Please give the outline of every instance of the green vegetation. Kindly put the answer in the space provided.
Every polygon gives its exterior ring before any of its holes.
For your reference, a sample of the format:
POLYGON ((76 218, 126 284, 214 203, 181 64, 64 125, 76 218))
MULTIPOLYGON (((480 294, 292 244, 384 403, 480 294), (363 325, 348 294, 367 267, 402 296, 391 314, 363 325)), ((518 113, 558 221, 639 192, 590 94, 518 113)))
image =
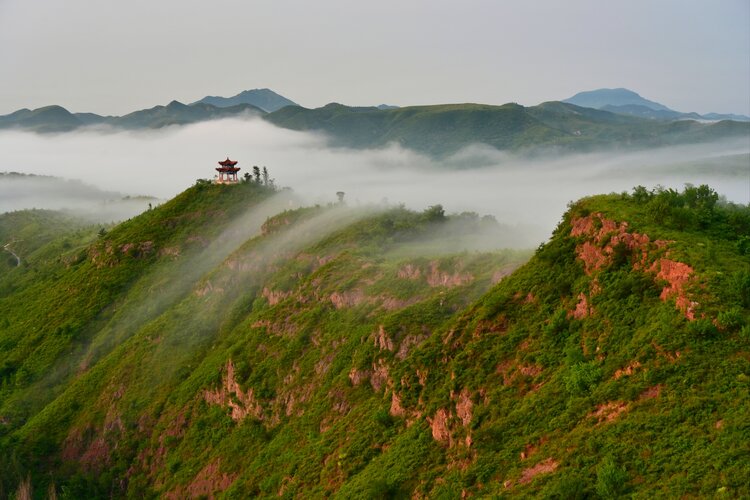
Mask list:
POLYGON ((750 124, 727 121, 706 125, 693 121, 665 122, 626 116, 559 102, 547 102, 531 108, 513 104, 498 106, 475 104, 460 104, 408 107, 384 110, 373 107, 361 108, 332 104, 316 109, 289 106, 263 117, 275 125, 296 130, 315 130, 325 132, 331 136, 333 145, 360 148, 382 147, 392 142, 419 152, 437 156, 446 156, 472 144, 485 144, 501 150, 524 151, 559 149, 566 151, 587 151, 609 148, 629 149, 706 141, 722 138, 747 137, 750 132, 750 124))
POLYGON ((121 116, 102 116, 92 113, 72 113, 63 107, 55 105, 32 110, 22 109, 7 115, 0 116, 0 129, 23 129, 41 133, 50 133, 69 132, 88 125, 107 125, 126 129, 159 128, 171 125, 183 125, 197 122, 246 114, 262 115, 266 112, 250 104, 243 103, 227 107, 220 107, 201 102, 185 105, 175 100, 167 105, 137 111, 121 116))
POLYGON ((748 496, 750 400, 750 258, 747 254, 750 208, 723 203, 710 188, 689 186, 682 192, 660 189, 592 197, 573 204, 550 240, 531 256, 508 251, 447 253, 436 248, 439 241, 469 238, 495 223, 472 214, 448 215, 437 205, 416 213, 397 206, 368 212, 337 205, 280 210, 244 238, 237 236, 237 219, 265 211, 275 190, 251 178, 236 186, 218 186, 202 181, 175 199, 99 235, 93 227, 66 250, 54 238, 38 248, 40 258, 0 279, 0 497, 31 484, 38 496, 52 488, 62 498, 191 496, 339 498, 505 496, 573 498, 748 496))
POLYGON ((275 125, 293 130, 326 132, 332 145, 356 148, 377 148, 393 143, 418 152, 443 158, 473 144, 483 144, 497 149, 517 152, 586 151, 618 149, 624 150, 737 138, 747 138, 750 133, 750 123, 728 120, 707 124, 691 120, 660 120, 626 115, 554 101, 530 107, 511 103, 500 106, 477 104, 452 104, 384 109, 376 107, 350 107, 334 103, 315 109, 307 109, 276 98, 258 100, 260 108, 252 104, 257 96, 241 94, 229 99, 208 97, 189 105, 174 101, 165 106, 157 106, 118 117, 105 117, 89 113, 71 113, 57 105, 33 110, 25 109, 0 117, 0 128, 18 128, 42 132, 61 132, 74 130, 84 125, 103 124, 129 129, 158 128, 170 125, 181 125, 219 118, 251 114, 262 117, 275 125), (262 109, 263 103, 274 111, 268 114, 262 109))

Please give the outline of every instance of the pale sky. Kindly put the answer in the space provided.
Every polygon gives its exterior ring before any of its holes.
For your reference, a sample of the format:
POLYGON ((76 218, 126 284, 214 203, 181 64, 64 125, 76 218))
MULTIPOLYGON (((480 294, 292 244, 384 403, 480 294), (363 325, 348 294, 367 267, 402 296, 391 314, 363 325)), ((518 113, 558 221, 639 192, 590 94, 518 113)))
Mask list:
POLYGON ((526 105, 566 98, 580 91, 606 87, 625 87, 679 111, 750 113, 750 0, 639 0, 617 1, 585 0, 462 0, 382 0, 366 2, 347 0, 274 0, 262 1, 130 0, 123 2, 84 0, 0 0, 0 114, 57 103, 71 110, 117 115, 177 99, 188 103, 208 95, 231 96, 243 90, 268 87, 306 107, 317 107, 333 101, 351 105, 395 104, 400 105, 470 102, 497 104, 516 102, 526 105))

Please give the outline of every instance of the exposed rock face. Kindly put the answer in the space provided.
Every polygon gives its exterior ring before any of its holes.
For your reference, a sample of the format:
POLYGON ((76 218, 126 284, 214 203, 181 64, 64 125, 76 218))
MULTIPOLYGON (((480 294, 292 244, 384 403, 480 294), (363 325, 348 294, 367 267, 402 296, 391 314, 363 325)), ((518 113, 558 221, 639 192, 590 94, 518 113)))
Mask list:
POLYGON ((430 424, 433 438, 437 441, 441 443, 450 445, 451 440, 451 436, 448 423, 450 415, 447 409, 443 408, 438 410, 433 418, 428 417, 428 421, 430 424))
POLYGON ((398 417, 402 417, 406 415, 406 409, 402 406, 401 399, 395 391, 392 394, 391 402, 391 406, 389 411, 390 415, 398 417))
POLYGON ((582 292, 579 295, 579 300, 575 308, 570 315, 576 319, 580 319, 588 316, 592 314, 593 309, 588 303, 587 295, 582 292))
POLYGON ((370 379, 371 384, 373 388, 376 392, 380 392, 388 382, 389 374, 388 366, 386 365, 384 360, 380 359, 377 363, 373 363, 372 372, 370 379))
POLYGON ((92 471, 100 471, 111 463, 112 452, 117 448, 117 443, 125 429, 117 402, 121 399, 125 391, 124 384, 116 388, 102 393, 103 403, 108 406, 103 425, 95 427, 91 425, 82 428, 74 427, 70 430, 63 443, 61 455, 64 460, 71 461, 76 461, 82 466, 83 470, 92 471))
POLYGON ((404 361, 413 347, 417 346, 426 340, 430 336, 427 334, 423 335, 407 335, 401 342, 399 346, 398 352, 396 354, 396 358, 400 360, 404 361))
POLYGON ((330 300, 336 309, 340 309, 348 307, 353 307, 362 303, 366 300, 364 292, 358 289, 348 290, 340 293, 338 292, 331 293, 330 300))
POLYGON ((599 423, 613 421, 619 417, 619 415, 627 411, 629 407, 628 403, 620 401, 613 401, 598 405, 596 410, 588 415, 589 417, 596 418, 599 423))
POLYGON ((381 351, 383 350, 394 351, 394 344, 392 339, 388 335, 385 330, 383 325, 379 325, 378 331, 375 335, 374 343, 375 347, 378 347, 381 351))
POLYGON ((436 260, 430 263, 430 269, 426 279, 428 284, 432 287, 436 287, 440 286, 447 287, 452 287, 459 286, 470 283, 474 278, 471 274, 458 271, 451 273, 439 270, 439 264, 436 260))
POLYGON ((354 386, 358 386, 370 377, 371 373, 370 370, 359 370, 353 367, 349 373, 349 378, 351 382, 354 386))
POLYGON ((416 280, 420 278, 422 273, 419 267, 413 264, 407 264, 400 268, 397 274, 398 277, 404 279, 416 280))
POLYGON ((661 291, 660 298, 665 301, 674 296, 677 308, 681 310, 689 320, 695 320, 695 307, 698 305, 687 296, 686 287, 693 272, 692 268, 686 264, 663 258, 658 260, 651 266, 651 270, 657 272, 656 277, 667 282, 666 286, 661 291))
POLYGON ((272 306, 276 305, 283 300, 293 295, 293 292, 276 291, 272 290, 267 287, 263 287, 262 295, 268 302, 272 306))
POLYGON ((175 500, 185 498, 205 498, 214 499, 216 493, 224 491, 233 483, 238 474, 232 474, 222 473, 220 469, 220 460, 218 459, 207 465, 198 473, 190 484, 184 488, 179 488, 166 494, 165 497, 171 500, 175 500))
MULTIPOLYGON (((618 251, 626 250, 631 255, 632 269, 645 271, 655 274, 655 279, 667 282, 659 297, 664 301, 674 298, 677 308, 690 320, 695 320, 695 309, 698 304, 688 296, 687 290, 693 271, 689 265, 662 257, 656 257, 654 253, 665 248, 668 242, 660 240, 652 242, 648 235, 629 232, 627 222, 618 223, 606 218, 600 212, 583 217, 579 217, 572 220, 571 236, 587 238, 583 242, 577 245, 576 252, 579 259, 583 262, 585 272, 590 275, 612 264, 618 251)), ((579 303, 571 314, 579 319, 593 313, 583 292, 579 297, 579 303)), ((592 282, 591 289, 592 294, 598 293, 598 282, 592 282)))
POLYGON ((457 269, 453 272, 448 272, 440 269, 439 261, 431 261, 427 269, 423 269, 418 265, 410 263, 404 265, 398 270, 397 275, 399 278, 411 280, 420 280, 423 276, 429 287, 453 287, 467 284, 474 280, 474 277, 470 274, 457 269))
POLYGON ((614 379, 619 379, 624 376, 629 376, 633 374, 642 364, 636 360, 630 363, 625 367, 621 369, 616 370, 614 375, 614 379))
POLYGON ((657 385, 650 387, 640 394, 639 397, 640 400, 657 398, 661 395, 662 384, 657 384, 657 385))
POLYGON ((236 421, 240 421, 250 415, 259 420, 263 420, 263 409, 259 402, 255 399, 253 388, 248 389, 245 393, 236 381, 234 372, 235 368, 231 359, 227 361, 225 376, 222 379, 222 386, 212 391, 208 390, 204 391, 204 400, 208 403, 227 407, 231 408, 231 418, 236 421))
POLYGON ((473 403, 471 399, 471 395, 469 389, 463 388, 459 395, 458 401, 456 404, 456 414, 461 421, 463 426, 467 427, 470 425, 472 418, 473 403))
POLYGON ((211 281, 207 280, 204 285, 195 289, 194 293, 199 297, 203 297, 211 293, 223 293, 225 289, 218 287, 214 287, 211 281))
POLYGON ((518 481, 519 484, 528 484, 532 479, 538 475, 543 474, 551 473, 559 466, 559 462, 550 457, 543 461, 531 467, 524 470, 518 481))

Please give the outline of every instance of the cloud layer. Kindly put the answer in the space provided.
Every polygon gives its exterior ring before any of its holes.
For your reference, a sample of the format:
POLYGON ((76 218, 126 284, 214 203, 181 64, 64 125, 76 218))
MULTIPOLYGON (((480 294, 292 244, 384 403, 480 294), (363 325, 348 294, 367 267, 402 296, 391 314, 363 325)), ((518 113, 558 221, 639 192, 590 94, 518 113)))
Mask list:
POLYGON ((396 146, 374 150, 353 150, 328 147, 324 136, 280 129, 258 119, 230 119, 144 132, 105 131, 92 129, 74 133, 46 136, 22 132, 0 132, 0 171, 15 171, 79 179, 105 190, 169 198, 191 185, 197 178, 212 178, 217 161, 227 156, 240 161, 241 173, 250 171, 253 165, 266 166, 278 185, 289 187, 312 203, 335 201, 337 191, 344 191, 350 204, 383 202, 401 203, 418 210, 441 203, 448 212, 472 211, 494 215, 501 223, 536 227, 535 238, 540 241, 549 234, 570 201, 591 194, 628 190, 639 183, 651 187, 658 184, 679 189, 684 183, 709 184, 733 202, 750 203, 750 141, 683 146, 638 152, 519 158, 478 145, 445 160, 437 161, 396 146))

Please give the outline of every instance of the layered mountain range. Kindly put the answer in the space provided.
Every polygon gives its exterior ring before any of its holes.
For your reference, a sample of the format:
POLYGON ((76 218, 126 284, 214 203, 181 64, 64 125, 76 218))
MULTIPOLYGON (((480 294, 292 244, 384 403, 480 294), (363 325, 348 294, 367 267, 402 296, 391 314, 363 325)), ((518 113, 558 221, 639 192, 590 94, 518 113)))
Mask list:
POLYGON ((277 126, 294 130, 322 132, 327 136, 331 145, 354 148, 376 148, 393 144, 434 156, 450 155, 472 144, 483 144, 500 150, 525 152, 542 150, 587 151, 599 149, 629 149, 750 136, 750 123, 727 119, 709 124, 682 116, 653 120, 674 112, 663 106, 620 92, 578 94, 566 102, 553 101, 529 107, 511 103, 500 106, 476 104, 461 104, 397 107, 390 106, 352 107, 334 103, 315 109, 306 109, 266 88, 243 92, 231 98, 207 97, 188 105, 174 101, 166 105, 138 111, 119 117, 70 112, 58 105, 32 110, 24 109, 0 117, 0 129, 15 129, 49 133, 59 133, 101 126, 123 129, 160 128, 230 117, 259 117, 277 126), (649 112, 633 112, 645 106, 649 112))
POLYGON ((632 91, 624 88, 602 89, 582 92, 562 101, 579 106, 609 111, 615 113, 652 119, 667 120, 703 120, 718 121, 723 120, 750 121, 750 117, 745 115, 731 114, 708 113, 703 115, 693 112, 681 112, 673 110, 662 104, 644 98, 632 91))

